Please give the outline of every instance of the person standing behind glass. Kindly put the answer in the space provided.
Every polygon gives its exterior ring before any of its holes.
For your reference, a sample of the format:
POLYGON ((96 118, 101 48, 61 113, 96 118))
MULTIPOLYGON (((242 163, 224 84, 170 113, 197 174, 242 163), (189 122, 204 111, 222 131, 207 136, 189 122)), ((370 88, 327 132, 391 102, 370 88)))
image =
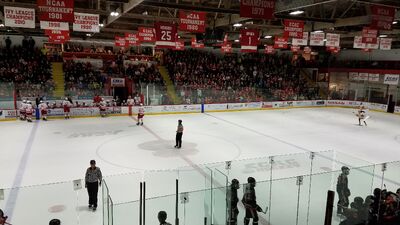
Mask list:
POLYGON ((181 148, 182 143, 182 139, 183 133, 184 128, 182 124, 182 120, 178 120, 178 125, 176 133, 176 145, 173 147, 177 148, 181 148))
POLYGON ((87 188, 89 197, 89 208, 92 208, 93 212, 97 209, 97 205, 98 199, 97 200, 98 192, 98 187, 101 186, 102 176, 102 175, 101 171, 99 167, 96 167, 96 163, 95 160, 91 160, 90 163, 90 167, 87 169, 85 177, 85 188, 87 188))

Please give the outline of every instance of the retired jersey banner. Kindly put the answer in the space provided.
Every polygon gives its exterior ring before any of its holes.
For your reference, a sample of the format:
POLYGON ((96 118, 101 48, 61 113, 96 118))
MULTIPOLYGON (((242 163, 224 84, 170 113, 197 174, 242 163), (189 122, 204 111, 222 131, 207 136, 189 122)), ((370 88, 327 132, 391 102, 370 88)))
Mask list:
POLYGON ((224 53, 231 53, 232 51, 232 47, 230 43, 225 43, 227 44, 223 44, 221 47, 221 51, 224 53))
POLYGON ((99 31, 99 15, 97 14, 76 13, 75 13, 74 14, 74 20, 73 27, 73 31, 83 32, 94 33, 98 33, 99 31))
POLYGON ((327 33, 326 36, 326 46, 329 47, 340 47, 340 34, 327 33))
POLYGON ((380 45, 379 49, 382 50, 391 50, 392 40, 392 38, 380 38, 380 45))
POLYGON ((257 52, 257 47, 259 43, 259 31, 255 29, 242 29, 240 35, 241 52, 257 52))
POLYGON ((138 37, 140 42, 155 42, 156 40, 155 36, 155 32, 154 28, 144 27, 139 27, 138 30, 138 37))
POLYGON ((185 49, 185 45, 184 41, 178 40, 180 41, 176 41, 174 50, 183 51, 185 49))
POLYGON ((156 38, 156 47, 161 48, 175 48, 176 44, 177 36, 177 28, 175 24, 164 22, 156 22, 155 24, 156 38))
POLYGON ((311 32, 310 37, 310 46, 324 46, 325 33, 321 32, 311 32))
POLYGON ((204 33, 205 31, 205 27, 206 13, 204 12, 186 12, 181 10, 179 13, 180 22, 179 25, 179 30, 184 31, 195 32, 204 33))
POLYGON ((299 46, 304 46, 308 45, 308 43, 309 33, 307 32, 303 32, 303 37, 302 39, 294 38, 292 40, 292 45, 299 46))
POLYGON ((299 39, 303 38, 304 22, 305 21, 291 20, 285 19, 284 22, 284 37, 288 37, 299 38, 299 39))
POLYGON ((35 11, 34 9, 26 8, 14 7, 4 6, 4 18, 5 26, 13 27, 28 28, 35 28, 35 11))
POLYGON ((384 6, 372 5, 371 8, 372 16, 372 20, 370 26, 372 28, 374 28, 380 30, 392 30, 392 24, 394 20, 395 16, 395 8, 391 7, 384 6))
POLYGON ((378 30, 374 29, 367 28, 363 28, 362 35, 362 42, 365 43, 369 43, 376 44, 377 42, 377 40, 378 30))
POLYGON ((37 5, 39 12, 39 20, 42 21, 47 21, 68 22, 74 22, 74 0, 37 0, 37 5))
POLYGON ((127 46, 127 42, 125 38, 126 37, 115 36, 115 46, 120 47, 125 47, 127 46))
POLYGON ((40 28, 46 30, 69 30, 69 27, 68 22, 58 22, 44 21, 40 21, 40 28))
POLYGON ((277 49, 287 49, 288 47, 288 38, 286 37, 275 37, 274 48, 277 49))
POLYGON ((191 40, 191 47, 194 48, 204 48, 204 43, 198 43, 195 37, 194 36, 191 40))
POLYGON ((241 0, 240 3, 240 17, 254 18, 263 19, 273 19, 274 17, 275 4, 275 0, 241 0))
POLYGON ((125 39, 127 43, 126 44, 126 45, 131 46, 138 46, 139 44, 139 43, 138 39, 137 34, 127 33, 125 33, 125 39))
POLYGON ((273 46, 271 45, 265 45, 265 54, 274 54, 275 50, 273 46))

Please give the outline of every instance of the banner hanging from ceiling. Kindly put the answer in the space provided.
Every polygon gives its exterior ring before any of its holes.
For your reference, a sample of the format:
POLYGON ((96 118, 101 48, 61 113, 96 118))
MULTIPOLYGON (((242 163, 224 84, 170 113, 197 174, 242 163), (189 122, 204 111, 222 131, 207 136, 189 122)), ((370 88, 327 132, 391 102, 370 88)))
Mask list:
POLYGON ((224 43, 221 47, 221 52, 224 53, 231 53, 232 51, 232 47, 230 43, 224 43))
POLYGON ((70 32, 67 30, 45 30, 45 36, 46 34, 49 38, 49 42, 51 43, 55 43, 62 44, 69 40, 70 40, 70 32))
POLYGON ((311 32, 310 37, 310 46, 324 46, 325 33, 321 32, 311 32))
POLYGON ((275 37, 274 46, 275 49, 287 49, 288 47, 288 38, 286 37, 275 37))
POLYGON ((138 38, 140 42, 154 42, 156 41, 155 34, 155 29, 151 27, 139 27, 138 30, 138 38))
POLYGON ((37 5, 39 13, 39 20, 42 21, 46 21, 67 22, 74 22, 74 0, 37 0, 37 5))
POLYGON ((35 11, 34 9, 26 8, 14 7, 4 6, 4 18, 5 26, 13 27, 26 28, 35 28, 35 11))
POLYGON ((392 40, 392 38, 380 38, 380 45, 379 49, 382 50, 391 50, 392 40))
POLYGON ((206 47, 204 45, 204 43, 198 43, 195 37, 194 36, 191 40, 191 47, 194 48, 202 48, 206 47))
POLYGON ((367 28, 365 27, 362 32, 362 41, 363 43, 367 43, 376 44, 377 42, 377 40, 378 30, 374 29, 367 28))
POLYGON ((205 28, 206 14, 205 12, 186 12, 181 10, 179 13, 180 22, 179 25, 179 30, 184 31, 203 33, 205 32, 205 28))
POLYGON ((326 36, 326 46, 329 47, 340 47, 340 34, 327 33, 326 36))
POLYGON ((240 3, 240 17, 254 18, 259 19, 273 19, 274 17, 275 5, 275 0, 241 0, 240 3))
POLYGON ((291 20, 285 19, 284 22, 284 37, 290 37, 302 39, 303 38, 304 22, 304 21, 295 20, 291 20))
POLYGON ((98 14, 77 13, 75 11, 74 16, 73 31, 84 32, 92 33, 96 33, 100 32, 99 27, 99 20, 100 18, 98 14))
POLYGON ((259 43, 260 40, 259 35, 259 31, 256 29, 242 29, 240 35, 241 52, 257 52, 257 47, 259 43))
POLYGON ((265 45, 265 52, 264 50, 265 54, 274 54, 275 52, 275 50, 273 46, 271 45, 265 45))
POLYGON ((185 49, 185 45, 184 41, 180 40, 179 40, 177 41, 176 41, 174 50, 181 51, 183 51, 185 49))
POLYGON ((137 46, 139 45, 139 41, 137 35, 138 34, 126 33, 125 34, 125 39, 127 43, 125 44, 128 46, 137 46))
POLYGON ((44 21, 40 21, 40 28, 46 30, 69 30, 69 24, 66 22, 58 22, 44 21))
POLYGON ((309 33, 307 32, 303 32, 303 38, 299 39, 297 38, 293 38, 292 41, 292 45, 299 46, 304 46, 308 45, 308 43, 309 33))
POLYGON ((115 46, 120 47, 125 47, 127 46, 127 42, 125 38, 126 37, 115 36, 115 46))
POLYGON ((370 26, 372 28, 374 28, 380 30, 392 30, 392 27, 395 16, 395 12, 396 12, 395 8, 392 7, 373 5, 371 6, 372 20, 370 26))
POLYGON ((175 48, 177 39, 177 28, 174 24, 166 22, 157 22, 155 23, 156 41, 156 47, 159 48, 175 48))

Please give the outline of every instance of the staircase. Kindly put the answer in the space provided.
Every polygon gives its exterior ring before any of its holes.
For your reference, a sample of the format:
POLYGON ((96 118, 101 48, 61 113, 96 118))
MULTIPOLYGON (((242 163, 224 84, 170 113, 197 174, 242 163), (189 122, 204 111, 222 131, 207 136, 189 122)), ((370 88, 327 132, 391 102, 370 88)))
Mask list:
POLYGON ((163 66, 159 66, 158 69, 167 87, 167 93, 169 97, 173 102, 173 104, 181 104, 181 100, 180 99, 177 95, 175 89, 175 87, 173 83, 170 78, 168 70, 163 66))
POLYGON ((55 88, 54 95, 56 97, 64 97, 65 95, 65 91, 64 93, 65 87, 64 75, 63 70, 63 64, 59 62, 53 62, 52 65, 52 72, 53 80, 55 84, 55 88))

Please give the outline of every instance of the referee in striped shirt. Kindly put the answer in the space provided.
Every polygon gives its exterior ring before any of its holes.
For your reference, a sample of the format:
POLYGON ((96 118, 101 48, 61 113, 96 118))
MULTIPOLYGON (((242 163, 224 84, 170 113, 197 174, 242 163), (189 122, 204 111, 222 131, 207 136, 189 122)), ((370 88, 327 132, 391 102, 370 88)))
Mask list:
POLYGON ((93 211, 95 211, 97 207, 98 198, 98 187, 101 186, 102 176, 102 175, 101 171, 99 167, 96 167, 96 161, 91 159, 90 163, 90 167, 87 169, 85 177, 85 188, 87 188, 89 197, 89 208, 92 208, 93 211))

